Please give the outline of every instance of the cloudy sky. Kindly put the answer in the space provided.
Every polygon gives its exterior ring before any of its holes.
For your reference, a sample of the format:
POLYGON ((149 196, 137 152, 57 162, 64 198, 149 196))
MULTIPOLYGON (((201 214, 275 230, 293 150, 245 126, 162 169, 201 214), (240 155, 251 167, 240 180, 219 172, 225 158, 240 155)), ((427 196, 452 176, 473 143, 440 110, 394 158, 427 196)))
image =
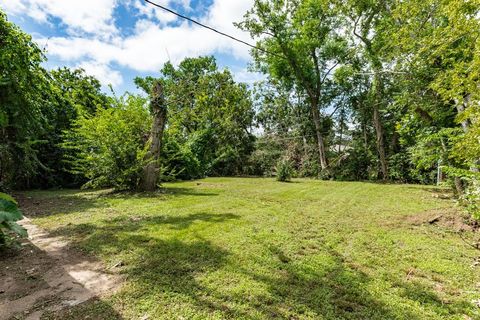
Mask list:
MULTIPOLYGON (((59 66, 81 67, 99 79, 103 85, 111 84, 117 92, 134 89, 133 80, 135 76, 156 75, 164 63, 169 60, 176 64, 186 57, 205 55, 214 55, 221 67, 227 67, 234 73, 237 81, 252 82, 258 79, 260 75, 247 72, 247 66, 250 60, 249 48, 213 32, 191 24, 170 13, 154 7, 141 0, 0 0, 0 7, 7 12, 8 18, 34 37, 39 46, 46 49, 48 60, 47 67, 52 68, 59 66)), ((244 14, 252 5, 253 0, 153 0, 179 12, 239 38, 254 43, 248 34, 236 29, 231 23, 241 21, 244 14)))

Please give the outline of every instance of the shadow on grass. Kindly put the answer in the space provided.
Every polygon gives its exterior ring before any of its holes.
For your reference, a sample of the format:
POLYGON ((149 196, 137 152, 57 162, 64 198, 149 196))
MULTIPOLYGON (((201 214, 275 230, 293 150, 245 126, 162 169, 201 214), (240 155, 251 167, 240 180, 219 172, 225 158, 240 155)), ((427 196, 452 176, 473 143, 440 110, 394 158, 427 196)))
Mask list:
MULTIPOLYGON (((410 280, 408 281, 394 282, 393 286, 399 289, 399 295, 408 300, 419 302, 424 307, 432 308, 437 310, 441 310, 442 315, 449 315, 451 316, 463 314, 468 314, 467 310, 471 310, 472 306, 469 302, 464 300, 455 302, 443 299, 433 290, 425 284, 417 280, 410 280)), ((464 318, 468 318, 466 315, 464 318)))
POLYGON ((400 312, 393 310, 381 301, 371 295, 368 290, 370 284, 372 280, 367 274, 349 267, 338 253, 332 250, 328 250, 327 258, 330 262, 322 268, 314 268, 305 264, 297 263, 292 259, 288 258, 284 252, 279 247, 270 247, 270 250, 277 260, 275 273, 255 273, 248 269, 243 269, 244 274, 267 287, 270 295, 257 303, 265 318, 296 319, 300 317, 320 319, 400 319, 421 319, 416 315, 407 311, 400 312))
POLYGON ((122 199, 146 199, 157 198, 162 199, 162 197, 179 196, 217 196, 219 193, 209 192, 203 192, 198 190, 193 187, 192 188, 176 187, 161 187, 158 191, 152 192, 136 192, 124 191, 114 192, 105 196, 109 198, 122 199))
MULTIPOLYGON (((295 319, 304 317, 318 319, 369 319, 373 320, 396 319, 420 320, 425 318, 427 314, 432 315, 452 317, 461 314, 469 314, 473 307, 466 301, 444 301, 435 290, 425 284, 415 281, 392 279, 396 276, 391 274, 390 284, 399 290, 394 293, 386 288, 382 295, 374 296, 370 292, 375 285, 371 276, 362 271, 354 264, 347 262, 339 252, 327 247, 322 247, 318 250, 324 253, 325 259, 329 261, 321 267, 309 265, 298 261, 290 257, 279 246, 267 246, 275 259, 273 272, 255 272, 249 268, 241 267, 242 273, 267 287, 269 294, 253 304, 266 318, 295 319), (405 306, 397 303, 385 304, 389 299, 383 299, 388 292, 395 295, 395 300, 412 305, 419 304, 426 313, 424 314, 408 310, 405 306)), ((272 265, 271 259, 262 258, 261 265, 272 265)))
POLYGON ((230 213, 225 213, 221 214, 213 213, 200 212, 182 216, 161 215, 155 216, 140 216, 128 217, 124 216, 102 221, 104 225, 100 226, 94 224, 86 223, 74 225, 68 225, 57 229, 53 231, 53 235, 64 236, 68 237, 78 235, 82 237, 89 235, 96 237, 114 237, 119 234, 135 232, 141 229, 163 225, 169 225, 171 229, 179 230, 188 228, 196 222, 220 223, 235 219, 239 219, 240 216, 230 213))
POLYGON ((47 194, 43 193, 39 195, 32 193, 17 193, 15 196, 19 203, 21 209, 28 217, 37 216, 47 216, 59 214, 69 214, 79 212, 83 212, 88 210, 105 208, 110 206, 108 199, 119 199, 123 200, 140 199, 150 200, 154 199, 163 200, 173 197, 190 196, 198 196, 202 197, 217 196, 219 193, 205 192, 198 191, 194 188, 170 187, 164 187, 155 192, 115 192, 111 190, 95 190, 91 191, 79 190, 67 190, 53 191, 47 194))
MULTIPOLYGON (((116 219, 101 227, 89 224, 68 227, 56 230, 56 234, 77 234, 73 241, 74 246, 79 246, 85 248, 93 248, 92 253, 108 253, 127 254, 122 262, 121 272, 125 274, 134 291, 120 293, 120 298, 133 309, 138 303, 135 299, 155 301, 155 308, 162 308, 168 310, 171 306, 182 307, 187 306, 199 312, 208 313, 215 310, 201 297, 208 297, 208 290, 196 279, 200 275, 214 272, 224 266, 227 261, 229 254, 226 250, 217 246, 206 240, 198 238, 192 241, 184 241, 177 239, 171 239, 165 240, 140 234, 135 232, 143 228, 159 224, 168 224, 177 229, 186 228, 196 221, 219 223, 226 220, 237 218, 233 214, 209 214, 199 213, 183 217, 159 217, 147 218, 140 221, 127 223, 129 220, 116 219)), ((152 319, 157 319, 157 316, 150 315, 152 319)), ((163 314, 163 318, 170 318, 163 314)), ((142 311, 139 316, 146 313, 142 311)))
POLYGON ((119 314, 118 314, 110 304, 97 298, 93 298, 78 305, 72 307, 68 307, 59 311, 49 311, 42 315, 42 320, 67 320, 90 319, 115 320, 121 320, 124 318, 119 314))
POLYGON ((33 193, 18 193, 14 195, 17 200, 20 208, 26 216, 31 217, 49 216, 59 214, 68 214, 78 212, 83 212, 92 209, 104 208, 108 205, 100 198, 105 196, 98 195, 94 192, 87 192, 79 190, 64 190, 57 192, 52 192, 46 195, 33 193))
MULTIPOLYGON (((380 296, 374 296, 370 291, 374 285, 372 277, 346 261, 341 254, 327 246, 321 246, 316 253, 324 255, 327 262, 313 266, 304 260, 293 258, 283 251, 283 247, 263 244, 261 255, 250 256, 249 261, 235 259, 235 255, 223 248, 199 237, 186 241, 175 238, 163 239, 151 236, 145 230, 158 225, 168 225, 171 229, 184 230, 196 222, 211 223, 223 223, 240 217, 232 213, 217 214, 200 212, 182 216, 161 216, 133 218, 124 217, 105 221, 103 225, 81 224, 57 229, 55 233, 65 235, 74 235, 74 243, 84 248, 89 248, 94 254, 121 255, 126 258, 122 270, 132 284, 131 291, 123 292, 121 299, 128 302, 129 308, 135 308, 136 299, 155 301, 157 310, 165 310, 178 317, 193 313, 200 317, 219 316, 225 318, 295 319, 300 318, 331 319, 422 319, 422 315, 408 311, 402 305, 386 304, 380 296), (267 289, 262 291, 248 290, 231 290, 235 283, 242 283, 246 278, 252 286, 267 289), (212 275, 217 272, 228 273, 228 279, 212 275), (204 277, 209 278, 207 282, 203 281, 204 277)), ((421 304, 423 308, 450 315, 469 309, 467 305, 453 303, 445 304, 432 289, 409 281, 391 281, 392 285, 398 289, 395 293, 395 300, 421 304)), ((155 314, 167 318, 171 315, 155 314)))

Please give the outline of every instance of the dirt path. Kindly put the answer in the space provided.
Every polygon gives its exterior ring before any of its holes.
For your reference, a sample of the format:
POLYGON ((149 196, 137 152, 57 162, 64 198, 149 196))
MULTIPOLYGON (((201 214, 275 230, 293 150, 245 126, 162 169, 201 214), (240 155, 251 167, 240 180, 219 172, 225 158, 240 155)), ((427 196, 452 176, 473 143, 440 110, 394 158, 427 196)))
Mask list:
POLYGON ((53 314, 112 293, 119 288, 122 282, 120 277, 109 271, 99 262, 86 257, 77 251, 69 248, 66 241, 58 237, 53 237, 33 224, 26 218, 20 223, 28 230, 29 240, 22 243, 23 249, 19 254, 0 258, 0 319, 40 319, 43 314, 48 313, 53 314))

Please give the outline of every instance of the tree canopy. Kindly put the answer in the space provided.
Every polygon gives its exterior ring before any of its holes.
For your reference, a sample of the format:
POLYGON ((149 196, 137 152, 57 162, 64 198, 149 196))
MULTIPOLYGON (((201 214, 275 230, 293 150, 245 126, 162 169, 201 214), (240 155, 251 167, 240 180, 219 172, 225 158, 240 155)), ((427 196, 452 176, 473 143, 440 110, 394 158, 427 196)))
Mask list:
POLYGON ((177 64, 165 63, 158 75, 135 79, 135 84, 144 91, 141 95, 126 93, 119 98, 103 91, 100 82, 80 69, 63 68, 48 70, 43 67, 46 57, 30 36, 8 21, 4 12, 0 16, 0 151, 0 189, 61 186, 112 186, 118 189, 138 189, 142 173, 151 161, 155 161, 155 181, 234 175, 282 175, 287 180, 291 175, 342 180, 385 180, 415 183, 446 183, 451 185, 462 201, 478 213, 480 148, 480 4, 479 0, 423 1, 395 1, 256 0, 252 7, 236 25, 258 40, 251 52, 253 62, 250 69, 263 73, 266 78, 252 86, 236 82, 231 71, 219 68, 213 56, 187 58, 177 64), (162 130, 155 130, 155 102, 160 102, 163 111, 162 130), (155 84, 163 91, 161 101, 151 94, 155 84), (158 144, 155 156, 151 156, 152 144, 158 144))

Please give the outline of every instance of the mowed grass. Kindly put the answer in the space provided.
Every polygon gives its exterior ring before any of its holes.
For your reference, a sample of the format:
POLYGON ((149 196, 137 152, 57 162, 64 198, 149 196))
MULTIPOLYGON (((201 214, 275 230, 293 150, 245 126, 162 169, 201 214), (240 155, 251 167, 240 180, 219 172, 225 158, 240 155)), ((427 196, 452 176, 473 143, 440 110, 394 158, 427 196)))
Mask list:
POLYGON ((261 178, 209 178, 204 180, 165 184, 162 192, 143 194, 109 193, 105 191, 40 191, 26 193, 44 214, 35 216, 34 222, 54 234, 67 237, 79 248, 97 257, 124 275, 127 280, 123 289, 101 304, 79 310, 78 316, 114 318, 119 314, 127 319, 267 319, 480 319, 479 309, 473 301, 479 299, 480 271, 472 265, 479 252, 466 244, 450 227, 427 223, 432 214, 451 212, 455 202, 435 196, 438 190, 423 186, 305 180, 283 183, 261 178), (115 314, 104 314, 102 307, 116 310, 115 314))

